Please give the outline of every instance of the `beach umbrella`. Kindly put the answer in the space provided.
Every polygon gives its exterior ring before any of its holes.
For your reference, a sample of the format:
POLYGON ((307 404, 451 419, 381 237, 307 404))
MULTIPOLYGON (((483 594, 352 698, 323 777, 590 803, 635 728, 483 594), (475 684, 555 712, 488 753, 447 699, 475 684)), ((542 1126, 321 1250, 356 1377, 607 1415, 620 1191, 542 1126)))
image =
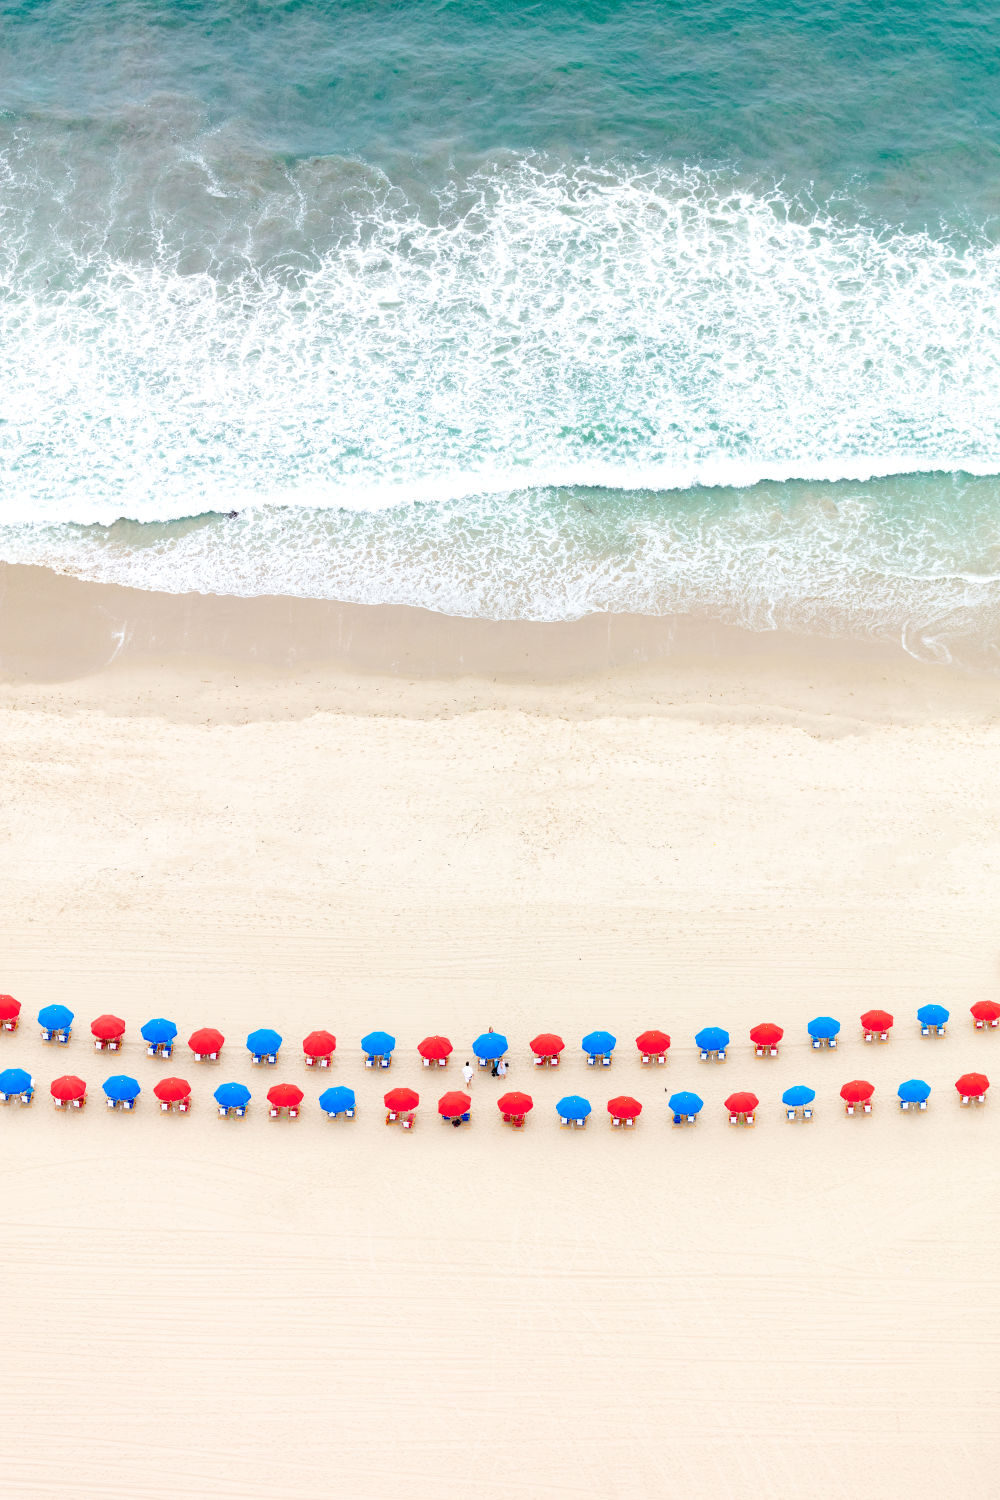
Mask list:
POLYGON ((74 1075, 64 1075, 54 1080, 50 1085, 50 1093, 54 1098, 67 1102, 77 1099, 83 1099, 86 1095, 86 1083, 74 1075))
POLYGON ((871 1083, 864 1080, 853 1080, 844 1084, 840 1091, 840 1095, 846 1102, 851 1103, 867 1102, 872 1096, 874 1092, 874 1087, 871 1083))
POLYGON ((879 1033, 885 1032, 892 1028, 894 1021, 893 1016, 886 1011, 879 1009, 873 1009, 862 1014, 860 1020, 864 1030, 879 1033))
POLYGON ((33 1081, 31 1075, 25 1070, 18 1068, 8 1068, 0 1072, 0 1094, 13 1095, 30 1092, 33 1087, 33 1081))
POLYGON ((336 1047, 336 1037, 325 1029, 312 1032, 303 1039, 303 1050, 306 1056, 317 1058, 327 1057, 332 1054, 336 1047))
POLYGON ((0 995, 0 1021, 9 1021, 17 1019, 20 1013, 21 1007, 20 1002, 10 995, 0 995))
POLYGON ((928 1004, 919 1008, 917 1012, 917 1019, 923 1025, 939 1027, 944 1025, 948 1022, 950 1014, 946 1008, 938 1004, 928 1004))
POLYGON ((42 1008, 38 1014, 38 1022, 41 1027, 47 1030, 53 1031, 69 1030, 74 1020, 74 1013, 65 1006, 60 1004, 51 1004, 42 1008))
POLYGON ((695 1092, 683 1091, 671 1095, 668 1100, 668 1107, 674 1114, 690 1116, 699 1114, 703 1107, 703 1100, 695 1092))
POLYGON ((696 1045, 703 1051, 714 1052, 726 1049, 730 1041, 729 1033, 720 1027, 707 1027, 698 1032, 695 1037, 696 1045))
POLYGON ((419 1106, 419 1096, 417 1092, 407 1087, 397 1087, 387 1092, 384 1096, 384 1104, 387 1110, 396 1113, 411 1112, 419 1106))
POLYGON ((610 1032, 598 1030, 590 1033, 583 1038, 581 1044, 582 1050, 590 1056, 600 1056, 609 1055, 614 1049, 616 1045, 616 1039, 610 1032))
POLYGON ((254 1056, 264 1056, 276 1054, 282 1045, 283 1038, 275 1030, 268 1028, 259 1028, 247 1036, 246 1043, 247 1050, 254 1056))
POLYGON ((242 1107, 248 1104, 251 1098, 251 1092, 245 1085, 235 1082, 230 1082, 219 1086, 214 1093, 214 1098, 221 1107, 226 1108, 242 1107))
POLYGON ((753 1027, 749 1033, 751 1041, 757 1046, 774 1047, 780 1042, 784 1034, 784 1029, 774 1023, 762 1023, 753 1027))
POLYGON ((993 1001, 981 1001, 974 1003, 969 1010, 975 1019, 990 1022, 1000 1019, 1000 1004, 993 1001))
POLYGON ((207 1055, 219 1052, 224 1045, 225 1036, 215 1028, 207 1027, 195 1031, 188 1039, 188 1046, 194 1052, 200 1055, 207 1055))
POLYGON ((285 1083, 274 1084, 269 1090, 266 1097, 269 1103, 278 1108, 284 1108, 295 1107, 301 1104, 304 1096, 302 1089, 293 1084, 285 1083))
POLYGON ((525 1092, 511 1091, 500 1097, 497 1101, 498 1107, 502 1113, 515 1116, 524 1115, 533 1108, 533 1098, 525 1092))
POLYGON ((973 1072, 962 1075, 956 1082, 956 1090, 964 1097, 980 1097, 989 1089, 990 1085, 988 1077, 980 1073, 973 1072))
POLYGON ((577 1120, 587 1118, 591 1112, 592 1107, 589 1101, 581 1096, 573 1095, 563 1097, 556 1105, 557 1113, 562 1119, 577 1120))
POLYGON ((641 1033, 636 1039, 636 1045, 639 1052, 645 1055, 661 1055, 669 1049, 671 1044, 671 1037, 664 1032, 653 1029, 641 1033))
POLYGON ((430 1036, 423 1039, 418 1045, 417 1049, 420 1056, 431 1061, 437 1061, 445 1059, 453 1052, 453 1046, 449 1039, 441 1036, 430 1036))
POLYGON ((488 1060, 496 1060, 503 1056, 508 1049, 508 1042, 506 1036, 493 1032, 488 1032, 478 1037, 473 1043, 472 1049, 477 1058, 488 1060))
POLYGON ((147 1044, 156 1046, 165 1045, 172 1043, 177 1034, 177 1026, 171 1021, 162 1017, 152 1019, 143 1025, 140 1033, 143 1039, 147 1044))
POLYGON ((541 1033, 529 1042, 530 1048, 535 1055, 540 1057, 555 1056, 561 1053, 565 1047, 565 1043, 559 1035, 552 1033, 541 1033))
POLYGON ((438 1101, 438 1112, 445 1118, 453 1118, 463 1115, 471 1109, 471 1098, 467 1093, 460 1091, 453 1091, 444 1094, 438 1101))
POLYGON ((923 1080, 911 1079, 900 1084, 897 1092, 900 1100, 909 1103, 918 1103, 926 1101, 931 1091, 931 1086, 923 1080))
POLYGON ((123 1036, 126 1028, 125 1020, 110 1014, 98 1016, 91 1024, 92 1035, 99 1040, 117 1040, 123 1036))
POLYGON ((387 1056, 393 1052, 396 1044, 396 1039, 388 1033, 381 1031, 375 1031, 362 1038, 361 1045, 363 1050, 367 1055, 382 1056, 387 1056))
POLYGON ((188 1098, 191 1092, 191 1085, 184 1079, 177 1077, 169 1077, 158 1081, 153 1088, 154 1095, 162 1102, 172 1103, 188 1098))
POLYGON ((327 1088, 319 1097, 320 1107, 327 1113, 339 1113, 355 1108, 355 1093, 352 1089, 342 1086, 327 1088))
POLYGON ((127 1075, 113 1075, 107 1079, 103 1085, 103 1091, 108 1098, 117 1102, 130 1101, 135 1099, 141 1091, 140 1086, 137 1080, 127 1075))
POLYGON ((632 1119, 638 1117, 642 1110, 642 1104, 630 1096, 619 1096, 608 1101, 607 1110, 612 1117, 618 1119, 632 1119))
POLYGON ((725 1108, 732 1114, 751 1113, 759 1107, 759 1100, 756 1095, 751 1092, 734 1092, 725 1101, 725 1108))
POLYGON ((803 1107, 813 1102, 815 1098, 815 1091, 806 1086, 798 1085, 789 1088, 782 1094, 782 1101, 786 1106, 795 1107, 803 1107))
POLYGON ((820 1040, 829 1040, 837 1036, 841 1028, 838 1020, 828 1016, 818 1016, 808 1023, 807 1030, 810 1037, 820 1040))

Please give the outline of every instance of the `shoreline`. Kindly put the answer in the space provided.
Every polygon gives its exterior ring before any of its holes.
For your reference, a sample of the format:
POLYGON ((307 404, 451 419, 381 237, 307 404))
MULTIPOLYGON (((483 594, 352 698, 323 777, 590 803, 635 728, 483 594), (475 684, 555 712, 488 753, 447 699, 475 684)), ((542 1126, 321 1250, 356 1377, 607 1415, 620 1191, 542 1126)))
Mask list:
POLYGON ((418 718, 501 706, 566 717, 643 715, 792 722, 821 733, 849 733, 852 724, 926 722, 929 718, 988 723, 996 716, 998 680, 990 673, 922 662, 885 643, 743 631, 705 618, 597 615, 560 623, 466 619, 404 606, 372 606, 286 598, 154 593, 75 579, 44 568, 0 563, 0 700, 41 706, 69 700, 73 705, 214 721, 250 717, 297 718, 320 710, 412 715, 418 718))

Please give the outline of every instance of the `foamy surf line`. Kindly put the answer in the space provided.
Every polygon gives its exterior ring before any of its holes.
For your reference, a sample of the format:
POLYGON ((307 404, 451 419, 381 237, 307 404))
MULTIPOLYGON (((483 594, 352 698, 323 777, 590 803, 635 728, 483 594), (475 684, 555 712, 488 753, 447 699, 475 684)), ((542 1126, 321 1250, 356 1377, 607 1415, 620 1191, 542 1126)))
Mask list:
POLYGON ((1000 472, 1000 249, 985 236, 947 237, 854 222, 826 206, 724 173, 624 163, 570 165, 535 156, 506 156, 419 194, 360 162, 331 157, 291 163, 223 154, 213 162, 157 139, 156 172, 184 169, 185 195, 169 215, 121 190, 149 172, 147 137, 119 139, 111 162, 97 154, 76 177, 73 156, 22 131, 0 148, 0 359, 5 421, 0 437, 0 522, 110 522, 123 514, 145 522, 263 503, 374 508, 410 495, 437 500, 531 486, 577 484, 670 489, 793 478, 817 480, 960 468, 970 473, 1000 472))
POLYGON ((525 490, 373 510, 262 506, 166 523, 120 521, 114 524, 0 527, 0 558, 44 566, 84 579, 150 591, 243 597, 280 596, 368 605, 403 605, 467 619, 561 622, 596 614, 707 617, 742 629, 897 642, 915 656, 940 661, 992 652, 1000 632, 1000 530, 997 479, 964 475, 909 475, 867 483, 763 483, 750 489, 696 489, 670 493, 569 487, 525 490))

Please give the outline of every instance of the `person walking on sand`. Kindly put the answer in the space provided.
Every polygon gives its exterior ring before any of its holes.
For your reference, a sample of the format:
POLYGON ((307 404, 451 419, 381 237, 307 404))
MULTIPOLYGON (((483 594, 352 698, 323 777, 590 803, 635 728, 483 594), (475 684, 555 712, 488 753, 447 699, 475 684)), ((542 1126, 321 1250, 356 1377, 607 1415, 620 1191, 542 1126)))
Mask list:
POLYGON ((505 1059, 500 1058, 495 1066, 495 1075, 503 1078, 507 1075, 508 1065, 505 1059))
POLYGON ((466 1087, 470 1085, 474 1075, 474 1070, 470 1062, 467 1059, 462 1068, 462 1074, 466 1087))

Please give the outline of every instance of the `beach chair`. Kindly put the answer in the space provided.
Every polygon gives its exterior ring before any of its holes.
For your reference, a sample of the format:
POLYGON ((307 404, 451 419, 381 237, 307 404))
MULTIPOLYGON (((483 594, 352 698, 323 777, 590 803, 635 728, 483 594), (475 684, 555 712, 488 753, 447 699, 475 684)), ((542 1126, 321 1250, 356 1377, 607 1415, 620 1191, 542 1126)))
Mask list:
POLYGON ((114 1110, 116 1106, 116 1101, 111 1098, 107 1098, 106 1101, 107 1107, 112 1110, 114 1110))
POLYGON ((32 1104, 34 1091, 30 1090, 22 1093, 19 1097, 19 1102, 22 1107, 29 1106, 32 1104))
POLYGON ((574 1127, 578 1129, 582 1129, 586 1128, 589 1117, 583 1117, 572 1122, 574 1127))
POLYGON ((788 1121, 793 1122, 797 1120, 797 1110, 793 1107, 788 1107, 786 1110, 786 1117, 788 1121))
POLYGON ((391 1061, 391 1053, 390 1055, 379 1057, 379 1064, 380 1068, 387 1069, 390 1067, 391 1061))
POLYGON ((171 1107, 169 1102, 165 1101, 160 1101, 160 1108, 161 1112, 170 1112, 171 1107))
POLYGON ((803 1120, 811 1120, 813 1117, 813 1110, 811 1106, 805 1106, 803 1109, 803 1120))
POLYGON ((560 1127, 572 1127, 572 1122, 568 1117, 559 1116, 559 1121, 560 1127))
POLYGON ((56 1042, 60 1045, 65 1045, 69 1042, 71 1034, 70 1030, 66 1029, 67 1030, 59 1030, 56 1034, 56 1042))
POLYGON ((414 1122, 414 1115, 410 1114, 402 1118, 400 1122, 401 1126, 404 1130, 409 1130, 413 1128, 414 1122))
POLYGON ((755 1112, 751 1111, 744 1116, 744 1125, 748 1128, 755 1128, 755 1112))
POLYGON ((397 1119, 397 1115, 395 1111, 387 1110, 385 1122, 387 1126, 395 1123, 397 1119))
POLYGON ((12 1032, 16 1031, 18 1024, 18 1018, 11 1018, 9 1019, 5 1019, 2 1023, 2 1029, 6 1031, 12 1032))
POLYGON ((300 1107, 296 1105, 290 1105, 287 1112, 289 1119, 298 1119, 300 1112, 300 1107))
POLYGON ((0 1105, 9 1104, 10 1096, 4 1093, 0 1092, 0 1105))
POLYGON ((243 1118, 246 1113, 247 1105, 236 1105, 234 1113, 237 1118, 243 1118))
POLYGON ((350 1107, 344 1111, 345 1118, 350 1119, 355 1118, 356 1111, 355 1107, 350 1107))
MULTIPOLYGON (((65 1101, 57 1098, 53 1098, 54 1108, 61 1109, 64 1107, 65 1101)), ((963 1105, 968 1103, 968 1099, 963 1099, 962 1101, 963 1105)))
POLYGON ((219 1105, 218 1108, 218 1116, 221 1118, 227 1118, 229 1111, 225 1106, 219 1105))
POLYGON ((845 1103, 845 1113, 849 1116, 854 1116, 855 1108, 854 1104, 847 1102, 849 1103, 845 1103))
POLYGON ((872 1105, 871 1101, 863 1101, 863 1112, 866 1114, 870 1114, 872 1111, 872 1105))
POLYGON ((126 1111, 133 1111, 136 1103, 135 1099, 126 1099, 122 1101, 122 1108, 126 1111))
MULTIPOLYGON (((40 1030, 41 1039, 43 1042, 50 1043, 53 1039, 53 1033, 49 1028, 41 1027, 40 1030)), ((980 1024, 977 1021, 977 1028, 980 1024)))
POLYGON ((739 1115, 734 1113, 729 1113, 729 1125, 734 1126, 739 1124, 739 1115))

